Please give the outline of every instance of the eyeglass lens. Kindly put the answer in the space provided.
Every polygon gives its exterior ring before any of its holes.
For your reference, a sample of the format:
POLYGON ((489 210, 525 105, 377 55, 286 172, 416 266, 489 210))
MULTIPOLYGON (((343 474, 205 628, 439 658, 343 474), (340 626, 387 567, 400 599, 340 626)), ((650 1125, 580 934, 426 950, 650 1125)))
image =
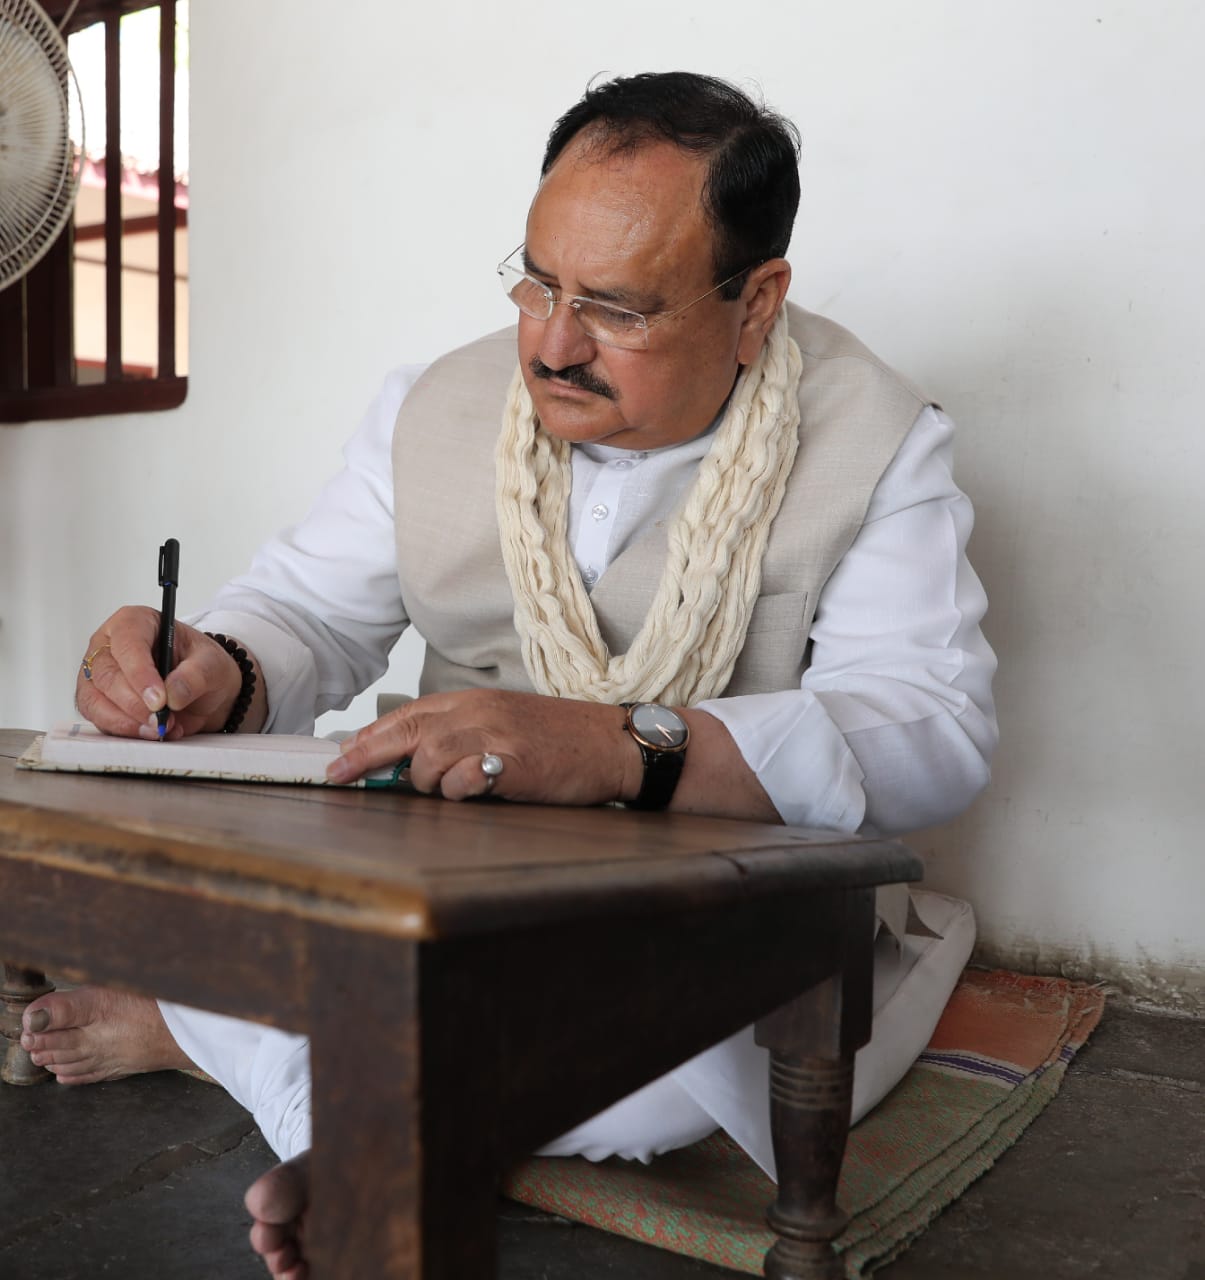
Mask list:
MULTIPOLYGON (((626 348, 647 346, 647 322, 640 314, 587 298, 574 297, 561 300, 562 304, 573 308, 584 331, 591 337, 605 344, 626 348)), ((503 264, 497 269, 506 295, 523 313, 540 320, 550 319, 557 300, 552 292, 544 285, 507 264, 503 264)))

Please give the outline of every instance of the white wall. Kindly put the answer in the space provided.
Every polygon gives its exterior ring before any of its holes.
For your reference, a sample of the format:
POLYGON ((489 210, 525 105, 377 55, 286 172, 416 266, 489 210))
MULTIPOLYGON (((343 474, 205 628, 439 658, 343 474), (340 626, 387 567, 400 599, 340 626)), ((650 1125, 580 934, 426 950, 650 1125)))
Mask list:
MULTIPOLYGON (((917 837, 936 882, 976 902, 986 958, 1116 977, 1143 993, 1205 1007, 1205 859, 1197 849, 1204 811, 1196 729, 1202 708, 1202 506, 1205 436, 1200 430, 1205 112, 1197 60, 1205 42, 1205 12, 1193 3, 879 1, 836 6, 805 0, 657 4, 620 0, 587 12, 526 0, 491 6, 208 0, 192 13, 192 378, 188 402, 176 413, 0 429, 0 723, 38 726, 67 713, 75 669, 90 630, 119 602, 155 600, 155 549, 170 534, 183 543, 182 608, 201 602, 272 529, 299 516, 387 367, 427 357, 508 319, 491 266, 519 240, 546 129, 595 73, 690 67, 756 85, 804 131, 804 201, 793 249, 796 300, 840 320, 938 396, 960 422, 959 473, 980 511, 972 552, 993 600, 987 631, 1000 652, 999 706, 1004 738, 991 790, 959 824, 917 837)), ((413 653, 388 683, 405 688, 413 653)))

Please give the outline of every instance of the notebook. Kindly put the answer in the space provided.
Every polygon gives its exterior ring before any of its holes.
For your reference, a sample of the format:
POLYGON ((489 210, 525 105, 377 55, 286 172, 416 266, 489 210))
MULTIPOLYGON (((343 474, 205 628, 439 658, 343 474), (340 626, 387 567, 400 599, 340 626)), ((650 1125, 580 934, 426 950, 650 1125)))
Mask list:
POLYGON ((234 781, 361 787, 409 788, 408 760, 373 772, 350 784, 329 783, 325 777, 326 766, 340 754, 338 740, 302 735, 268 734, 200 734, 173 741, 157 741, 109 736, 87 723, 62 723, 35 739, 16 763, 18 768, 59 772, 108 773, 234 781))

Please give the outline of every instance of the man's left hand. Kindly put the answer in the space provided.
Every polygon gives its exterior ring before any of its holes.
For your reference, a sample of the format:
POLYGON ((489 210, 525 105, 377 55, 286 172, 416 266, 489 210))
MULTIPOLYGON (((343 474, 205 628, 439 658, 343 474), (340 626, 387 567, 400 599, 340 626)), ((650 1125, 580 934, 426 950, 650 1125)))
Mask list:
POLYGON ((481 763, 486 753, 500 758, 503 765, 491 793, 508 799, 545 804, 591 805, 632 798, 639 792, 643 766, 639 749, 625 729, 625 712, 618 706, 506 691, 472 690, 428 695, 405 704, 363 728, 342 744, 342 756, 327 769, 331 781, 351 782, 370 770, 410 758, 410 779, 417 789, 456 801, 484 794, 489 785, 481 763))

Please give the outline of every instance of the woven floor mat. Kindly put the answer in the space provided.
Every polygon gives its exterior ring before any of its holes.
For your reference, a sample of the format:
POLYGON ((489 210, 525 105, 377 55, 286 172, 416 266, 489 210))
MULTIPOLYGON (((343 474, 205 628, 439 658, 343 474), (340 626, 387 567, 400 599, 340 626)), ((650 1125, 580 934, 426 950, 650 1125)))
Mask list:
MULTIPOLYGON (((865 1275, 899 1255, 936 1215, 1011 1146, 1057 1092, 1069 1062, 1100 1019, 1105 994, 1098 988, 1061 979, 966 970, 927 1048, 897 1088, 851 1132, 838 1200, 851 1219, 837 1243, 849 1280, 865 1275)), ((509 1198, 612 1232, 750 1274, 761 1274, 764 1254, 773 1240, 763 1218, 775 1192, 771 1180, 722 1132, 694 1146, 661 1156, 649 1165, 615 1159, 594 1164, 582 1159, 529 1159, 512 1172, 502 1187, 509 1198)))

